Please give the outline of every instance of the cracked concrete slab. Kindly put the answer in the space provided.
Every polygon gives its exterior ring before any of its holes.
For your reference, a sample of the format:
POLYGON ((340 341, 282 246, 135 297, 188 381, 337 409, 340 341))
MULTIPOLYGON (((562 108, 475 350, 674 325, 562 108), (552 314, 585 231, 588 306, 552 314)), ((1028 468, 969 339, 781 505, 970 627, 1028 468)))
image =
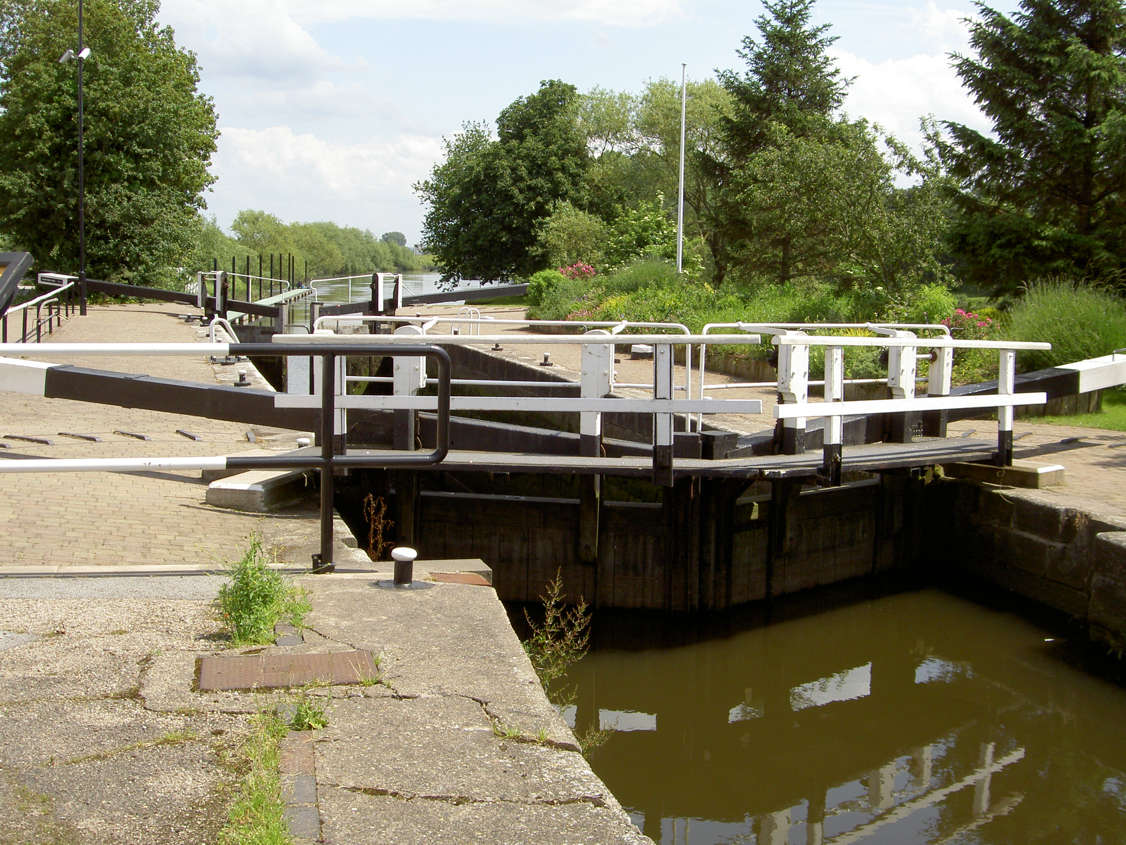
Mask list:
POLYGON ((507 727, 534 737, 542 733, 548 741, 576 749, 573 735, 546 697, 494 591, 461 584, 437 584, 432 590, 398 591, 376 588, 374 579, 361 577, 335 577, 329 580, 312 576, 302 580, 318 597, 306 623, 324 637, 381 655, 381 674, 398 694, 411 696, 454 695, 483 701, 493 717, 507 727))
MULTIPOLYGON (((188 845, 214 841, 225 820, 233 776, 223 757, 247 732, 247 718, 188 706, 162 711, 148 707, 144 697, 145 680, 159 655, 189 654, 213 636, 216 628, 205 601, 139 601, 132 599, 0 599, 0 629, 22 632, 26 640, 5 650, 0 665, 0 843, 152 843, 188 845)), ((191 669, 167 683, 191 689, 191 669)))
POLYGON ((406 700, 386 699, 361 701, 335 700, 328 711, 329 723, 316 744, 317 776, 322 783, 357 789, 373 789, 410 798, 428 796, 454 801, 584 802, 612 806, 615 800, 603 784, 596 779, 580 753, 540 745, 533 736, 510 738, 496 735, 492 722, 477 701, 455 696, 430 696, 406 700))
POLYGON ((386 843, 424 842, 428 845, 460 845, 471 842, 499 845, 559 845, 581 843, 620 843, 630 845, 651 842, 628 823, 628 817, 623 824, 621 811, 587 804, 554 805, 518 802, 476 802, 457 804, 448 801, 422 799, 406 800, 333 787, 322 787, 320 798, 322 829, 325 841, 366 845, 386 843))

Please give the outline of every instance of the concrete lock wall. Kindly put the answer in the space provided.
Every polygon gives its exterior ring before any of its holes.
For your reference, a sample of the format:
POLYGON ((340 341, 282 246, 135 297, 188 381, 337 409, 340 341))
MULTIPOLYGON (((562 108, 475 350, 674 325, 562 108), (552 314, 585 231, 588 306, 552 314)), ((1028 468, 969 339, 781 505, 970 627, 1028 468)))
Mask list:
POLYGON ((928 489, 929 530, 921 547, 921 555, 931 566, 954 570, 985 579, 1005 589, 1065 613, 1085 625, 1091 638, 1120 653, 1126 649, 1126 519, 1078 511, 1035 491, 1009 489, 962 481, 945 481, 928 489))
POLYGON ((569 594, 601 607, 688 611, 725 608, 858 577, 910 563, 916 483, 893 476, 833 488, 801 490, 796 485, 746 493, 730 482, 690 481, 666 492, 663 503, 603 502, 599 510, 596 558, 583 563, 578 549, 583 534, 583 511, 579 499, 425 492, 419 495, 420 552, 430 558, 478 556, 490 563, 499 596, 506 600, 536 602, 558 570, 569 594))

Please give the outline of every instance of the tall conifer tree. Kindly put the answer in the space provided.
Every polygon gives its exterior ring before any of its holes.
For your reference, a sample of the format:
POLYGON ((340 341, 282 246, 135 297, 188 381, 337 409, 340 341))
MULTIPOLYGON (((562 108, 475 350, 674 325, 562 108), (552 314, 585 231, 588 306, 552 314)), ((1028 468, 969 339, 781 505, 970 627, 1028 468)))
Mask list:
MULTIPOLYGON (((721 119, 724 154, 706 163, 722 195, 712 226, 717 281, 721 281, 730 264, 748 262, 748 248, 756 253, 753 263, 760 263, 763 240, 755 221, 748 217, 744 195, 748 168, 756 157, 779 146, 779 135, 801 139, 825 135, 844 100, 847 83, 826 51, 836 39, 828 34, 828 25, 811 25, 813 0, 766 0, 764 14, 755 19, 761 40, 746 35, 738 54, 746 64, 746 71, 720 70, 718 78, 731 97, 731 111, 721 119)), ((773 242, 771 267, 765 271, 785 281, 793 273, 792 244, 788 234, 764 236, 773 242)))
POLYGON ((954 55, 954 67, 994 126, 988 135, 955 123, 945 123, 950 139, 942 146, 943 159, 961 187, 950 241, 958 274, 967 280, 1009 291, 1032 278, 1059 273, 1105 279, 1126 268, 1126 70, 1126 9, 1121 0, 1022 0, 1019 11, 1010 18, 979 2, 980 19, 972 22, 970 43, 977 57, 954 55))

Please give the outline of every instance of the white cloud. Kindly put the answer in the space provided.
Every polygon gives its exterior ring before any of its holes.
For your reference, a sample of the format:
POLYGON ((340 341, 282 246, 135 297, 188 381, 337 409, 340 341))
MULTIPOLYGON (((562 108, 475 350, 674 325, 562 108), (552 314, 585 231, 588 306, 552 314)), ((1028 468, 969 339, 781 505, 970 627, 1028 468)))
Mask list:
POLYGON ((398 229, 414 239, 420 230, 422 209, 413 195, 410 185, 427 175, 443 149, 439 138, 403 135, 391 139, 361 143, 337 143, 310 133, 299 133, 287 126, 275 126, 263 129, 224 127, 213 169, 219 179, 215 193, 209 199, 209 212, 215 214, 222 225, 228 225, 237 211, 246 208, 265 209, 288 221, 330 220, 341 225, 354 226, 378 233, 398 229))
MULTIPOLYGON (((190 8, 207 17, 223 21, 234 15, 285 18, 307 24, 356 20, 412 20, 532 23, 575 21, 627 27, 656 25, 682 14, 681 0, 516 0, 413 0, 404 3, 400 0, 255 0, 232 3, 228 0, 166 0, 165 7, 190 8)), ((169 17, 166 9, 161 18, 169 17)))
POLYGON ((913 28, 922 33, 927 43, 944 53, 965 50, 968 46, 968 30, 964 22, 967 14, 961 10, 952 8, 940 8, 934 0, 928 0, 925 9, 911 11, 911 20, 913 28))
POLYGON ((312 35, 292 17, 284 0, 243 0, 233 3, 210 0, 163 0, 160 20, 174 28, 178 43, 189 45, 197 54, 201 66, 207 74, 242 76, 288 82, 328 71, 351 69, 356 66, 324 50, 312 35))
POLYGON ((849 53, 840 52, 833 54, 844 76, 854 77, 844 108, 851 117, 865 117, 896 137, 917 147, 920 142, 919 118, 928 115, 980 128, 988 128, 985 119, 964 88, 945 55, 919 54, 906 58, 873 62, 849 53))

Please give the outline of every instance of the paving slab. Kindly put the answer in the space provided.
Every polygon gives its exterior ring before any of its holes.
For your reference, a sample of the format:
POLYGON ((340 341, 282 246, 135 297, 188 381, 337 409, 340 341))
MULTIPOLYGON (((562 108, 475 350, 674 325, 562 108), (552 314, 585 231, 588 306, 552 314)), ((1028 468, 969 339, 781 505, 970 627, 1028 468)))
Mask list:
POLYGON ((325 841, 358 845, 390 843, 424 842, 430 845, 462 845, 466 843, 490 843, 494 845, 585 845, 589 843, 648 843, 653 841, 620 823, 620 811, 583 802, 562 806, 520 802, 468 802, 460 804, 440 799, 421 799, 406 801, 393 797, 330 787, 322 790, 319 800, 325 841))
POLYGON ((574 748, 574 738, 559 714, 546 699, 524 651, 494 591, 463 584, 436 584, 432 590, 399 590, 379 586, 379 581, 359 575, 324 578, 312 575, 299 580, 314 591, 317 601, 306 623, 321 636, 359 648, 368 649, 380 655, 382 675, 398 694, 406 696, 455 696, 481 702, 490 715, 508 727, 531 736, 542 735, 553 743, 574 748))

